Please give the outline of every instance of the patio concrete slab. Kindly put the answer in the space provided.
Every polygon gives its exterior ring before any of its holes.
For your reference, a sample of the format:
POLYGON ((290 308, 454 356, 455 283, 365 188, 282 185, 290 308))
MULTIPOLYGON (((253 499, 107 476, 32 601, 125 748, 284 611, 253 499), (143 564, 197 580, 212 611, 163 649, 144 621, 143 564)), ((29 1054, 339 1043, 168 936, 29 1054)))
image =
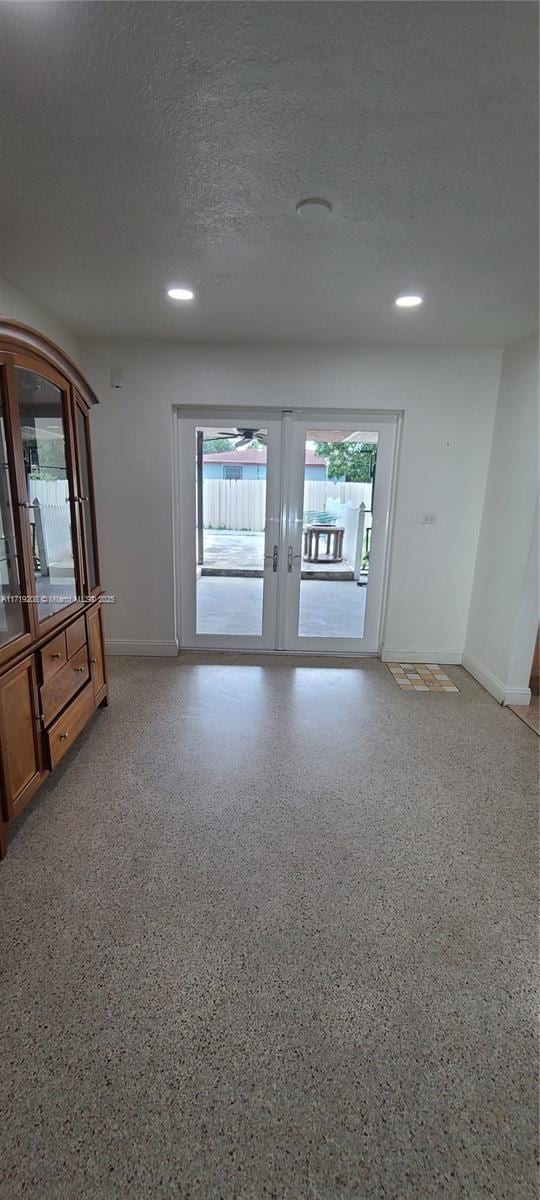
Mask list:
MULTIPOLYGON (((255 572, 264 570, 264 533, 232 530, 204 530, 204 562, 201 573, 205 575, 227 575, 252 576, 255 572)), ((345 559, 341 562, 309 563, 302 564, 302 578, 316 577, 348 580, 352 581, 354 577, 353 565, 345 559)))
MULTIPOLYGON (((262 626, 263 578, 204 576, 197 581, 197 633, 259 636, 262 626)), ((315 579, 301 581, 300 606, 300 635, 304 636, 352 638, 362 636, 363 629, 367 588, 359 586, 354 582, 315 579)))
POLYGON ((257 569, 262 570, 264 566, 264 533, 230 530, 204 530, 204 569, 257 569))

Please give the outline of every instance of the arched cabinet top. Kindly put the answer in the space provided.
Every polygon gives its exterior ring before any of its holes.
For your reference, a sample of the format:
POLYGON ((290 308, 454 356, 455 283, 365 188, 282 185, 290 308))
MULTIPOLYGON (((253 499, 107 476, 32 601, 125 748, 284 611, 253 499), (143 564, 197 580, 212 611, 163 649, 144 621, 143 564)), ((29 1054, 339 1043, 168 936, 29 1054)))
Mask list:
POLYGON ((14 353, 31 353, 40 357, 53 366, 71 383, 88 406, 98 403, 97 397, 74 362, 57 344, 35 329, 4 317, 0 316, 0 351, 14 353))

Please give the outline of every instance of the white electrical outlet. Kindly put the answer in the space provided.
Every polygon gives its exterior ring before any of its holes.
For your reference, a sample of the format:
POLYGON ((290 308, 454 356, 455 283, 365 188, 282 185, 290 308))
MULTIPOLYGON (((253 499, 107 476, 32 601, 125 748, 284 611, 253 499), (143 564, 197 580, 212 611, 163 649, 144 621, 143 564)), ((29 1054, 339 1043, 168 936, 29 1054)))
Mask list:
POLYGON ((421 515, 420 523, 430 525, 436 524, 437 520, 437 515, 433 513, 425 513, 421 515))

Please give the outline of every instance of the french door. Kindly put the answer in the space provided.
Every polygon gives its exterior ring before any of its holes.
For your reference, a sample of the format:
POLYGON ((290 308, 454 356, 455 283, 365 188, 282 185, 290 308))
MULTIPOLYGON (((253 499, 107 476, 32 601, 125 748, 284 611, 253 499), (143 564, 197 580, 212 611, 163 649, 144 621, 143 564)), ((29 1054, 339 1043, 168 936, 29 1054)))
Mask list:
POLYGON ((196 410, 178 417, 177 570, 181 647, 186 648, 269 650, 340 654, 375 654, 379 649, 396 447, 397 418, 395 414, 285 412, 196 410))

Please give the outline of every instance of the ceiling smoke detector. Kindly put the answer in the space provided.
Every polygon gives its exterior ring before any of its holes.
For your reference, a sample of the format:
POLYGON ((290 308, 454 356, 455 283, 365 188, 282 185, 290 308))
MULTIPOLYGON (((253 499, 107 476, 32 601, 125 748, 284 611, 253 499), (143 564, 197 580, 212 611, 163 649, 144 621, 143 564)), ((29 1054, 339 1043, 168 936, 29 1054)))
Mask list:
POLYGON ((296 211, 299 216, 315 221, 326 218, 332 211, 332 204, 326 199, 318 197, 308 197, 299 201, 296 206, 296 211))

